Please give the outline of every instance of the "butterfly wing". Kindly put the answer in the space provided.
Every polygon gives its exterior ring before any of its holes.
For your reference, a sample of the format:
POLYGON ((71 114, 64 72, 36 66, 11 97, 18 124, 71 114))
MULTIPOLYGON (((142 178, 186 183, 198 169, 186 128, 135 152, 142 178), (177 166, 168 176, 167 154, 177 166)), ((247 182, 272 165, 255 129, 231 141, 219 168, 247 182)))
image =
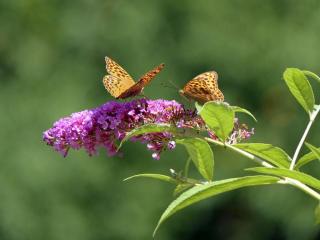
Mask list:
POLYGON ((134 85, 135 85, 135 83, 131 76, 118 64, 115 61, 108 57, 105 58, 106 64, 106 69, 109 74, 110 75, 106 75, 103 79, 103 83, 106 89, 113 97, 118 98, 127 90, 134 85))
POLYGON ((208 88, 211 93, 210 101, 224 101, 224 96, 220 89, 218 87, 218 76, 217 72, 213 71, 211 71, 198 75, 197 77, 201 78, 202 74, 203 75, 205 76, 203 77, 206 83, 208 88))
POLYGON ((137 83, 138 84, 142 85, 140 86, 145 86, 160 72, 164 67, 164 63, 161 63, 161 64, 155 67, 151 70, 149 71, 141 77, 137 83))
POLYGON ((126 87, 122 82, 121 79, 118 78, 114 76, 110 75, 105 75, 103 79, 103 84, 105 88, 113 97, 118 98, 119 94, 120 96, 122 92, 123 92, 126 87))
POLYGON ((193 99, 197 101, 202 104, 209 101, 223 101, 224 97, 221 91, 219 90, 218 85, 218 74, 214 71, 209 71, 211 72, 206 72, 199 75, 194 78, 186 84, 182 90, 180 90, 180 93, 186 97, 189 98, 193 99))
POLYGON ((140 78, 138 82, 133 85, 119 96, 118 98, 125 98, 134 96, 138 95, 149 82, 163 69, 164 65, 163 63, 150 70, 140 78))

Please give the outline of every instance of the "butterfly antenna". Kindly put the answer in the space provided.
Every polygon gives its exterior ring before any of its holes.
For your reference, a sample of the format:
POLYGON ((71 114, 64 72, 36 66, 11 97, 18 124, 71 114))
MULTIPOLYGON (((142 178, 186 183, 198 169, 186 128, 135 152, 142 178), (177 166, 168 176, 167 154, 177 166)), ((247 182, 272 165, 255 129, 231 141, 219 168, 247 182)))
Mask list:
POLYGON ((164 83, 160 83, 161 86, 172 89, 176 89, 174 88, 170 85, 168 85, 164 83))
MULTIPOLYGON (((172 85, 170 86, 172 86, 180 93, 180 89, 175 83, 170 80, 167 81, 172 85)), ((182 94, 178 94, 182 97, 182 98, 188 102, 190 102, 190 100, 182 94)))
MULTIPOLYGON (((173 88, 179 92, 180 90, 180 89, 175 83, 170 80, 167 80, 170 85, 170 86, 163 83, 161 83, 162 86, 167 87, 172 89, 173 88)), ((181 97, 189 103, 190 101, 188 98, 181 94, 180 95, 181 97)))
POLYGON ((165 84, 166 83, 161 83, 162 86, 165 87, 177 90, 179 91, 181 89, 170 80, 168 80, 169 85, 165 84))
POLYGON ((175 83, 170 80, 167 81, 172 85, 170 86, 172 86, 177 90, 179 91, 180 89, 175 83))

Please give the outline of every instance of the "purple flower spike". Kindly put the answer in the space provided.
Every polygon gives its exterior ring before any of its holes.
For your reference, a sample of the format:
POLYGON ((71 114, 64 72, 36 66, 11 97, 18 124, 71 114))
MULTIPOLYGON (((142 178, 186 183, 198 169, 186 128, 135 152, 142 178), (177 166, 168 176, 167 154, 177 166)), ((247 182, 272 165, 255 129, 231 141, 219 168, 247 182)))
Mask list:
MULTIPOLYGON (((48 145, 52 146, 64 156, 66 156, 70 148, 75 149, 84 148, 90 156, 96 154, 97 147, 102 146, 107 150, 108 155, 112 156, 116 154, 117 147, 116 143, 122 140, 127 133, 140 126, 153 123, 165 123, 193 127, 193 121, 198 118, 194 112, 187 110, 180 104, 175 101, 139 99, 124 103, 112 101, 108 102, 97 108, 72 114, 71 116, 63 118, 54 123, 53 127, 43 133, 43 139, 48 145)), ((133 140, 147 143, 148 149, 154 152, 153 158, 158 159, 162 151, 166 149, 173 149, 174 145, 172 139, 172 134, 166 133, 157 133, 153 134, 145 134, 134 138, 133 140)), ((198 124, 199 119, 194 123, 198 124)))
MULTIPOLYGON (((43 133, 43 139, 48 145, 53 146, 55 150, 66 156, 70 148, 75 149, 84 148, 90 156, 97 153, 97 148, 101 146, 105 148, 109 156, 117 155, 117 144, 125 137, 127 133, 138 127, 148 124, 169 124, 178 128, 193 128, 199 130, 207 131, 206 127, 202 119, 192 110, 185 109, 183 106, 175 101, 137 99, 129 102, 122 102, 110 101, 97 108, 72 114, 71 116, 63 118, 54 123, 52 127, 43 133)), ((164 132, 159 133, 149 133, 133 137, 131 141, 139 141, 147 145, 148 149, 153 152, 152 157, 158 160, 162 151, 169 149, 170 150, 174 149, 176 144, 172 133, 164 132)), ((253 134, 253 130, 249 131, 245 128, 240 127, 236 120, 234 131, 230 137, 230 142, 233 143, 249 137, 253 134)), ((216 138, 214 134, 209 132, 209 137, 216 138)))

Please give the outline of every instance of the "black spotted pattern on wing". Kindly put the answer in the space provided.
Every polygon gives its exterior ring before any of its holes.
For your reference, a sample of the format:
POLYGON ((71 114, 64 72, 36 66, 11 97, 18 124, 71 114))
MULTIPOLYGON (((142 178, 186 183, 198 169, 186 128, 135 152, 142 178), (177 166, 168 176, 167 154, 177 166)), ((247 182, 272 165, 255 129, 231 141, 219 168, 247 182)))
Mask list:
POLYGON ((219 90, 218 85, 218 75, 216 72, 212 71, 210 72, 206 72, 199 75, 194 78, 188 82, 180 92, 182 94, 188 98, 195 100, 201 103, 204 103, 208 101, 224 101, 224 97, 221 91, 219 90))

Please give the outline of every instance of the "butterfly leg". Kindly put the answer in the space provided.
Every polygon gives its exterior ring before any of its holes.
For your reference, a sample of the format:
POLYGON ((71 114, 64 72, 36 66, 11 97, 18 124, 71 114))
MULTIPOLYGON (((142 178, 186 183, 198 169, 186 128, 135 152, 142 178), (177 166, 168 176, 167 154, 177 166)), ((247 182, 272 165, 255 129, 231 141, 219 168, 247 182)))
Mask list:
POLYGON ((181 93, 180 95, 182 99, 183 100, 187 103, 185 104, 189 104, 193 101, 190 99, 189 99, 183 95, 181 93))

